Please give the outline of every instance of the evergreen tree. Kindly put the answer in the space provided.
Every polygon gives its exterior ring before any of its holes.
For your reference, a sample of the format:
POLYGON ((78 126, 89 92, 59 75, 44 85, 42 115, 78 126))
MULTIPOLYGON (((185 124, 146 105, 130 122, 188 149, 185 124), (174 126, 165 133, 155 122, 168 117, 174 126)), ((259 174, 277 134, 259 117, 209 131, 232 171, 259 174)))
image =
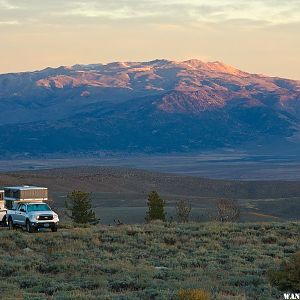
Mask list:
POLYGON ((68 194, 67 199, 65 204, 67 210, 67 214, 75 223, 84 224, 90 223, 91 224, 96 224, 100 221, 96 218, 95 213, 92 209, 92 204, 91 197, 90 193, 75 190, 68 194))
POLYGON ((166 215, 164 211, 165 202, 159 195, 156 191, 153 191, 149 194, 147 203, 148 207, 148 212, 146 218, 147 221, 158 220, 166 221, 166 215))

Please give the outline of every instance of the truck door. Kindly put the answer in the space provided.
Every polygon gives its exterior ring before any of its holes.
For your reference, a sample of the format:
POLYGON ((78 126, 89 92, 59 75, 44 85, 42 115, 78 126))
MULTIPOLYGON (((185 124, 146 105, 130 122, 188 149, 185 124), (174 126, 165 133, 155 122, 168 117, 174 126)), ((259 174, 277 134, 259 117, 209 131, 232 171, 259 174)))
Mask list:
POLYGON ((27 213, 26 215, 27 206, 23 204, 20 207, 20 211, 19 209, 20 214, 18 215, 19 217, 19 224, 24 225, 25 225, 26 221, 27 213))
POLYGON ((22 206, 22 204, 18 204, 15 210, 13 215, 12 215, 14 223, 16 224, 20 224, 20 218, 21 212, 20 210, 22 206))
POLYGON ((14 219, 14 223, 21 225, 25 224, 24 223, 23 221, 24 217, 24 214, 26 214, 25 205, 23 204, 19 204, 16 209, 15 212, 14 219))

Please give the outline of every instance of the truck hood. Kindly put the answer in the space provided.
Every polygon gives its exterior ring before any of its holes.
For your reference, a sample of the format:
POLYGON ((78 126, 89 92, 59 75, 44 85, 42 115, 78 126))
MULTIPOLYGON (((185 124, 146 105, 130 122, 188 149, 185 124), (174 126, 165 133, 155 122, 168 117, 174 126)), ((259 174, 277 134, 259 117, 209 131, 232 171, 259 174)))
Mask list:
POLYGON ((45 215, 53 215, 51 216, 57 215, 55 212, 51 211, 36 211, 32 212, 29 212, 28 215, 30 216, 45 215))

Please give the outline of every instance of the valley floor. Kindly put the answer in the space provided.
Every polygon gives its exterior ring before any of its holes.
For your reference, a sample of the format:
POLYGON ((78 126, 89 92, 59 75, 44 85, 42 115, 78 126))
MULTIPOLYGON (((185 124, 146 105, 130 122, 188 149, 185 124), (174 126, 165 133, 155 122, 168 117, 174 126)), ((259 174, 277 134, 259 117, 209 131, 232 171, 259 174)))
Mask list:
POLYGON ((98 166, 135 168, 158 172, 165 172, 175 174, 204 177, 213 179, 246 180, 300 180, 300 155, 261 154, 254 155, 236 151, 233 153, 213 153, 178 154, 158 155, 148 155, 142 154, 138 155, 123 155, 119 154, 109 155, 96 155, 93 157, 61 157, 63 158, 18 159, 0 160, 0 172, 27 170, 40 170, 71 167, 93 167, 98 166))
POLYGON ((17 231, 0 230, 0 290, 2 299, 156 299, 175 299, 179 289, 203 289, 211 294, 212 299, 282 299, 282 293, 270 286, 265 273, 300 249, 300 241, 299 236, 300 224, 296 222, 227 224, 213 223, 190 223, 184 224, 155 222, 150 224, 140 225, 107 226, 101 225, 85 228, 62 228, 56 233, 41 232, 33 234, 17 231))

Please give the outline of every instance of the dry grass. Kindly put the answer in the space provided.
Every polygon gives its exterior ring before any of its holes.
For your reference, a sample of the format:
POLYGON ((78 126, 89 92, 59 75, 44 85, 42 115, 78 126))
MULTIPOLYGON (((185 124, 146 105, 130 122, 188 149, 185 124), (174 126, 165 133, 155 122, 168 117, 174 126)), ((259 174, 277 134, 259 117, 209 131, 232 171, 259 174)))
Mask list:
POLYGON ((268 283, 267 271, 288 258, 300 248, 299 234, 300 224, 295 222, 250 224, 189 223, 184 224, 154 222, 156 223, 141 225, 108 226, 98 225, 93 227, 62 229, 56 233, 44 232, 30 234, 20 231, 0 230, 0 289, 2 299, 86 299, 177 299, 181 295, 197 295, 192 290, 202 290, 203 294, 219 300, 230 299, 278 299, 282 293, 268 283))
POLYGON ((178 296, 179 300, 209 300, 211 299, 209 295, 206 291, 199 289, 192 289, 188 290, 180 289, 178 293, 178 296))

